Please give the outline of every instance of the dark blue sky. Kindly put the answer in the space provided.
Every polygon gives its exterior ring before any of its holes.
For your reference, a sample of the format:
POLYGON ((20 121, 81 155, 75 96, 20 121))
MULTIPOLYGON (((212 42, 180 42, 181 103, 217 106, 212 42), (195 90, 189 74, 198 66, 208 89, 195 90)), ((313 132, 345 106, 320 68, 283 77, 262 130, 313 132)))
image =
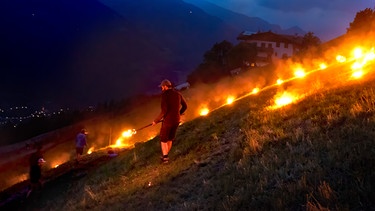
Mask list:
POLYGON ((375 4, 374 0, 290 0, 286 1, 276 0, 205 0, 217 5, 248 16, 261 18, 271 23, 280 25, 283 28, 288 28, 296 25, 306 31, 311 31, 313 32, 324 41, 326 41, 346 33, 346 28, 349 28, 349 23, 353 21, 356 13, 366 8, 374 8, 375 4))

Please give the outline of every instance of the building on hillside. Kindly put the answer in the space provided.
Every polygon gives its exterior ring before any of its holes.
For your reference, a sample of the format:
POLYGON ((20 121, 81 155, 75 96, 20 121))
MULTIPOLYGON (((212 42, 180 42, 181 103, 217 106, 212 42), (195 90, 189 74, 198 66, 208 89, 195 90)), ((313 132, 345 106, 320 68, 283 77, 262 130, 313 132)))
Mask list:
POLYGON ((256 62, 257 66, 263 66, 270 63, 274 62, 279 59, 285 59, 290 57, 300 50, 302 42, 303 37, 299 36, 287 35, 278 34, 271 32, 265 32, 249 33, 244 30, 237 38, 237 40, 249 43, 255 43, 257 48, 257 55, 256 62))

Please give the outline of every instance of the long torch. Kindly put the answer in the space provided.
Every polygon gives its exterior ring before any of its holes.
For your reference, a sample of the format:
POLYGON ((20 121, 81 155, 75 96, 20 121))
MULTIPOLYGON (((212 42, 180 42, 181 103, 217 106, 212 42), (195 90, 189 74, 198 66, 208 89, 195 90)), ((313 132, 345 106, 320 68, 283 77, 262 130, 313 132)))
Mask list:
MULTIPOLYGON (((153 125, 153 123, 151 123, 149 124, 144 126, 140 128, 134 130, 135 132, 140 130, 144 129, 153 125)), ((163 121, 161 120, 155 123, 157 124, 163 121)))

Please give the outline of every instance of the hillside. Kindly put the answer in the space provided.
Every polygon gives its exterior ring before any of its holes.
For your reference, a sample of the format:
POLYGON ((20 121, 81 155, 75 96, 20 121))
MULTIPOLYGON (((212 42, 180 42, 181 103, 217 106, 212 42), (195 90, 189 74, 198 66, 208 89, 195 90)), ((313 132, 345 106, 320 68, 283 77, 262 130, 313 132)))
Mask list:
POLYGON ((45 0, 5 0, 0 10, 0 22, 3 27, 0 33, 0 55, 3 61, 0 65, 3 74, 0 80, 0 95, 2 99, 0 106, 21 105, 68 107, 95 105, 112 100, 120 100, 141 93, 152 90, 157 90, 158 82, 167 77, 178 83, 200 62, 205 51, 215 43, 227 39, 235 39, 237 32, 217 18, 211 16, 191 5, 178 1, 164 1, 156 4, 152 1, 124 1, 112 8, 106 5, 116 1, 100 1, 84 0, 80 1, 64 0, 51 1, 45 0), (193 14, 188 13, 194 8, 197 11, 193 14))
MULTIPOLYGON (((184 92, 189 104, 187 120, 179 127, 176 141, 170 154, 171 162, 166 165, 160 163, 159 137, 151 137, 148 141, 135 143, 134 148, 118 151, 119 156, 110 158, 104 149, 85 156, 85 164, 77 167, 69 162, 51 171, 61 171, 53 180, 50 172, 46 172, 49 179, 41 193, 19 203, 9 204, 5 207, 17 210, 179 210, 369 210, 375 209, 375 177, 373 169, 375 162, 374 154, 375 98, 374 49, 370 48, 355 48, 353 58, 347 53, 345 61, 332 51, 327 55, 341 59, 331 60, 324 65, 312 62, 304 65, 305 71, 303 76, 299 64, 283 65, 273 71, 259 69, 255 72, 248 72, 239 77, 227 79, 214 87, 195 87, 184 92), (211 111, 205 116, 198 116, 199 109, 206 107, 211 111), (235 97, 231 104, 227 99, 228 93, 235 97), (279 78, 284 79, 284 83, 274 83, 279 78), (318 64, 320 68, 313 67, 318 64), (296 69, 298 74, 292 72, 296 69)), ((123 142, 128 143, 139 134, 135 134, 123 142)), ((340 46, 345 51, 352 46, 340 46)))

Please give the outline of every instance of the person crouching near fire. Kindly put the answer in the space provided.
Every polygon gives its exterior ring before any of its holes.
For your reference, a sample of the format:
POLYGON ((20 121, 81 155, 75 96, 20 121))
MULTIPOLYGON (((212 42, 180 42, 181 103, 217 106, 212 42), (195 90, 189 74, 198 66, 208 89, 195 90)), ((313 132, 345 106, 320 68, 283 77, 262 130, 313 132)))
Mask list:
POLYGON ((171 149, 174 140, 176 135, 176 132, 180 122, 180 116, 185 112, 187 108, 187 104, 183 96, 177 90, 173 89, 171 82, 168 79, 163 80, 159 86, 162 90, 161 101, 161 110, 160 114, 156 117, 152 123, 152 125, 156 125, 158 122, 162 121, 162 125, 160 131, 160 136, 162 156, 162 163, 168 163, 169 159, 168 155, 171 149))

